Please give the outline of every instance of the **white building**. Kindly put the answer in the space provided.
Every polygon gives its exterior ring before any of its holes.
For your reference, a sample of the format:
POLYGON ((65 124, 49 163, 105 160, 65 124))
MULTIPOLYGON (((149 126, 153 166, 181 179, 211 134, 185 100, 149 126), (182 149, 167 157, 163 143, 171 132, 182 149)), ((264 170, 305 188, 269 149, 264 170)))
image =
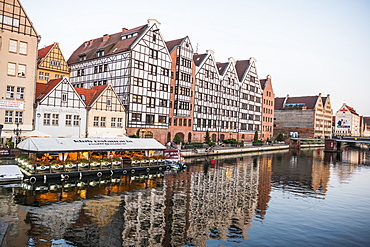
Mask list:
POLYGON ((336 113, 335 118, 335 127, 334 131, 335 135, 342 136, 360 136, 360 124, 361 118, 354 108, 350 107, 345 102, 341 107, 336 113))
POLYGON ((67 78, 51 79, 47 84, 41 83, 37 83, 36 89, 35 112, 35 130, 37 130, 55 137, 84 137, 86 130, 86 107, 82 99, 70 83, 67 78))

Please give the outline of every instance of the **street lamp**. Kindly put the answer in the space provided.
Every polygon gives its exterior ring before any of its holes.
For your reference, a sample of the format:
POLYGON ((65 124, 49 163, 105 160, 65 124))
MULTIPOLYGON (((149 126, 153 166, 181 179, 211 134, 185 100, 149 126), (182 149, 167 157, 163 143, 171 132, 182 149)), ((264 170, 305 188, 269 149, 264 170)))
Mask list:
POLYGON ((22 131, 19 127, 19 122, 16 123, 17 129, 16 127, 13 131, 17 138, 16 139, 15 147, 17 147, 17 145, 19 142, 20 137, 19 136, 21 135, 22 131))

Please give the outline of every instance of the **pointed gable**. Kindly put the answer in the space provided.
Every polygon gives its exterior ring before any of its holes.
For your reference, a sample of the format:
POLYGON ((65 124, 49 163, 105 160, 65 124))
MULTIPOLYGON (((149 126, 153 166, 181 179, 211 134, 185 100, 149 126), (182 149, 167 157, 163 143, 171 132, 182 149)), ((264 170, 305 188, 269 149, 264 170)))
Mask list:
POLYGON ((8 1, 0 0, 0 29, 2 29, 22 34, 27 35, 34 37, 39 37, 31 21, 27 15, 20 1, 16 0, 8 1))
POLYGON ((176 46, 182 45, 181 44, 185 38, 181 38, 181 39, 174 40, 165 42, 168 50, 171 54, 173 50, 176 46))
POLYGON ((54 42, 55 43, 44 48, 38 50, 38 58, 37 62, 38 66, 38 69, 44 69, 50 71, 55 71, 60 72, 65 74, 63 75, 68 75, 69 73, 69 69, 65 59, 60 49, 59 44, 60 43, 54 42))
POLYGON ((51 45, 50 45, 41 49, 38 50, 38 56, 37 63, 38 65, 43 61, 47 54, 49 54, 50 50, 54 47, 54 44, 53 44, 51 45))
POLYGON ((126 51, 130 50, 135 41, 138 39, 148 26, 147 24, 129 30, 125 28, 122 29, 122 32, 116 33, 111 35, 107 34, 101 37, 87 41, 80 45, 80 47, 75 50, 70 57, 66 63, 71 64, 76 63, 80 61, 80 56, 85 56, 85 60, 96 58, 96 52, 100 50, 104 51, 104 55, 107 55, 126 51))

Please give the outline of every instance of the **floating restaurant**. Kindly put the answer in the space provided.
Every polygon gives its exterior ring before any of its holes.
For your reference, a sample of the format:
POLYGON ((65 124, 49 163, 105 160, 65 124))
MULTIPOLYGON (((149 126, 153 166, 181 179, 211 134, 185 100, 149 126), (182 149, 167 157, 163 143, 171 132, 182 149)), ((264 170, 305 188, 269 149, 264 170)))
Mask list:
POLYGON ((71 177, 78 178, 89 176, 101 177, 107 175, 111 176, 121 174, 121 175, 155 172, 172 169, 177 165, 166 161, 164 154, 166 147, 154 139, 144 138, 108 138, 104 139, 94 138, 38 138, 30 137, 17 145, 21 152, 16 159, 25 176, 31 184, 41 179, 45 182, 51 179, 56 179, 67 180, 71 177))

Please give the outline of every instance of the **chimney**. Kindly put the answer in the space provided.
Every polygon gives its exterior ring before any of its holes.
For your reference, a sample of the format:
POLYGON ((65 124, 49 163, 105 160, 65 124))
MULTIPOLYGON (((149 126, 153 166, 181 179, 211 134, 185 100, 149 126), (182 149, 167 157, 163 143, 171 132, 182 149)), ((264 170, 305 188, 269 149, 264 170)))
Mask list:
POLYGON ((104 35, 103 36, 103 42, 105 42, 109 39, 110 35, 106 34, 104 35))
POLYGON ((90 41, 87 41, 84 43, 84 47, 91 46, 93 42, 93 40, 88 40, 90 41))
POLYGON ((126 28, 122 28, 122 33, 123 33, 129 30, 126 28))

